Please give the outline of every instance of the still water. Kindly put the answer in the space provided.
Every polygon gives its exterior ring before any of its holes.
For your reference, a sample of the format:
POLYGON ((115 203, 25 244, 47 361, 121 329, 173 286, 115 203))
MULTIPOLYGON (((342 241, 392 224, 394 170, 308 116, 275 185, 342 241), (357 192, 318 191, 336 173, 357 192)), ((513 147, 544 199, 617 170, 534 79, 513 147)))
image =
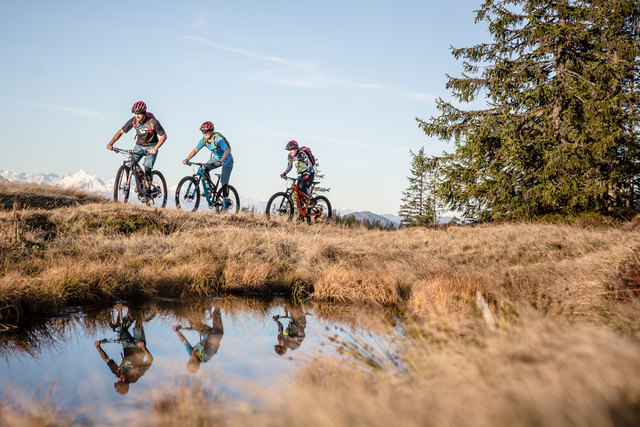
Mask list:
POLYGON ((129 407, 139 404, 152 391, 179 383, 180 379, 201 378, 211 385, 213 391, 228 397, 247 401, 258 400, 256 390, 281 391, 291 381, 297 369, 320 355, 337 355, 333 337, 350 340, 375 336, 376 340, 386 340, 384 333, 373 333, 371 328, 384 316, 387 325, 394 316, 376 311, 326 304, 322 305, 307 303, 292 304, 283 300, 264 301, 230 298, 190 301, 155 300, 143 305, 124 303, 94 311, 70 311, 67 315, 52 319, 42 319, 24 330, 0 333, 0 387, 14 400, 43 401, 49 392, 54 403, 63 409, 80 412, 85 419, 105 423, 117 423, 129 407))

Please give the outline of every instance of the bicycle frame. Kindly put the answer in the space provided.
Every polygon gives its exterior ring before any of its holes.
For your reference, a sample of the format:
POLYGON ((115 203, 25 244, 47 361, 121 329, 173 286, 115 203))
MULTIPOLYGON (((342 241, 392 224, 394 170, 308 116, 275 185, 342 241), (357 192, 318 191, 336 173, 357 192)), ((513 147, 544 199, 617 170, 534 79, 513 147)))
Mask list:
MULTIPOLYGON (((300 217, 304 219, 309 218, 316 215, 311 214, 307 212, 307 208, 311 197, 306 194, 300 189, 296 183, 294 178, 287 177, 287 180, 291 180, 292 182, 291 186, 288 187, 286 193, 289 198, 295 201, 300 217)), ((311 189, 312 194, 316 182, 313 182, 311 189)))
MULTIPOLYGON (((215 201, 219 199, 218 190, 218 186, 220 182, 221 176, 220 174, 215 174, 217 177, 215 184, 211 181, 207 182, 204 167, 205 163, 199 163, 191 162, 188 164, 198 166, 198 169, 194 175, 193 173, 193 178, 195 179, 197 184, 193 191, 193 192, 197 191, 200 186, 202 187, 202 192, 208 204, 211 206, 215 205, 215 201), (209 194, 211 192, 213 199, 212 199, 209 194)), ((191 194, 192 197, 195 194, 191 194)))
POLYGON ((145 194, 145 187, 142 180, 146 180, 146 174, 140 166, 138 162, 133 159, 133 154, 145 154, 145 152, 141 151, 128 150, 115 148, 114 151, 121 153, 128 153, 128 157, 127 160, 123 161, 123 165, 129 168, 131 172, 128 175, 126 181, 126 191, 129 192, 130 188, 130 184, 132 175, 135 174, 136 180, 136 190, 139 195, 145 194))

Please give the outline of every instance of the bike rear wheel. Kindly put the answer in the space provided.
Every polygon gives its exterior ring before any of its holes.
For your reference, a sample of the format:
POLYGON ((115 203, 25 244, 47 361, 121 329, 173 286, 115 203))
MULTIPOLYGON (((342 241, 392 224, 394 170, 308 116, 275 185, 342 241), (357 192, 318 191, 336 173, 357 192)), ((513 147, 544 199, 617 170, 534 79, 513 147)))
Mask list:
POLYGON ((294 215, 294 207, 293 202, 285 192, 278 192, 271 197, 267 203, 265 214, 267 218, 274 218, 283 217, 290 221, 294 215))
POLYGON ((149 206, 154 206, 162 208, 166 207, 167 197, 167 188, 165 179, 161 172, 154 169, 151 173, 152 180, 151 183, 151 188, 148 195, 145 203, 149 206))
POLYGON ((318 196, 311 199, 307 211, 307 217, 310 222, 319 223, 325 223, 330 221, 332 214, 332 210, 331 205, 329 201, 326 197, 322 196, 318 196))
POLYGON ((130 177, 131 171, 129 167, 122 165, 117 171, 115 180, 114 184, 113 195, 115 202, 127 203, 129 199, 130 191, 130 177))
POLYGON ((197 181, 191 176, 187 176, 180 181, 176 189, 175 198, 176 208, 188 211, 195 211, 198 209, 200 201, 200 194, 197 181))
POLYGON ((228 191, 228 204, 226 209, 222 203, 223 198, 220 192, 215 203, 215 208, 216 212, 227 212, 232 214, 236 214, 240 209, 240 204, 239 197, 238 193, 234 187, 230 185, 227 185, 228 191))

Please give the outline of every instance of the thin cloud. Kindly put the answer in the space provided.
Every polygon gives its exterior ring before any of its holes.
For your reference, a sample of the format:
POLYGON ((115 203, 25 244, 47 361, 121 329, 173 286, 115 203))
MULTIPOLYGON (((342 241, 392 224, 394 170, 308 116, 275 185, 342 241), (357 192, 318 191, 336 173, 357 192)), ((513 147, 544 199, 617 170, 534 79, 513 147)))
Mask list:
POLYGON ((403 91, 399 90, 377 83, 362 83, 356 82, 343 78, 331 78, 330 76, 319 74, 310 74, 305 76, 289 78, 278 76, 274 76, 274 72, 259 72, 250 74, 249 78, 255 81, 290 87, 295 87, 319 89, 325 89, 339 87, 357 89, 383 94, 391 97, 419 102, 431 102, 438 97, 430 93, 403 91))
MULTIPOLYGON (((314 141, 318 143, 322 143, 347 146, 352 147, 360 147, 368 149, 374 149, 384 151, 391 151, 408 152, 412 147, 392 146, 380 144, 350 141, 342 139, 329 137, 306 135, 298 135, 295 137, 302 141, 314 141)), ((292 133, 288 133, 279 131, 265 131, 267 135, 278 137, 285 139, 291 139, 292 133)))
POLYGON ((185 39, 198 42, 228 52, 254 59, 290 67, 299 70, 307 71, 307 75, 291 77, 283 77, 281 72, 271 71, 263 71, 247 74, 251 80, 283 86, 303 88, 324 89, 335 87, 345 87, 375 92, 397 98, 420 102, 431 102, 437 97, 433 94, 398 90, 378 83, 363 83, 344 78, 335 78, 320 72, 320 68, 315 63, 295 61, 280 57, 265 55, 252 51, 222 45, 203 38, 192 36, 184 36, 185 39))
POLYGON ((185 39, 198 42, 222 50, 250 58, 264 61, 288 66, 301 69, 312 71, 316 69, 315 65, 305 62, 294 61, 279 57, 266 55, 251 51, 227 46, 212 42, 203 38, 191 36, 184 36, 185 39))
POLYGON ((108 116, 102 113, 92 110, 87 109, 64 106, 49 104, 36 103, 30 102, 26 102, 22 104, 46 109, 66 112, 83 117, 89 117, 104 120, 108 118, 108 116))

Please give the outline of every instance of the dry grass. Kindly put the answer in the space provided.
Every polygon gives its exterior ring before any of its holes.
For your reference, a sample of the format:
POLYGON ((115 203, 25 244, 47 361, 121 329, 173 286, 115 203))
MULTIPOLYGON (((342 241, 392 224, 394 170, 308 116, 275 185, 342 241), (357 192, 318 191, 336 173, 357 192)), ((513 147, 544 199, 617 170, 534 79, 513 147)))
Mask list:
POLYGON ((80 425, 74 414, 68 413, 60 409, 59 403, 55 397, 55 386, 49 390, 43 400, 25 398, 21 397, 18 398, 14 395, 10 385, 4 392, 0 399, 0 425, 8 427, 50 427, 80 425))
MULTIPOLYGON (((72 203, 65 207, 0 212, 0 227, 20 227, 20 238, 0 237, 0 305, 20 307, 20 314, 49 312, 70 303, 101 305, 112 300, 151 295, 174 296, 228 296, 221 304, 230 304, 229 295, 272 295, 276 292, 323 301, 388 307, 386 322, 398 332, 397 313, 411 319, 390 347, 360 342, 336 342, 350 363, 321 359, 306 367, 288 392, 275 396, 266 393, 261 407, 230 401, 210 393, 203 384, 174 384, 148 397, 149 404, 130 419, 132 424, 182 425, 185 418, 198 425, 379 425, 526 426, 549 425, 622 426, 640 424, 640 291, 640 228, 635 222, 599 227, 540 224, 505 224, 439 229, 410 229, 391 232, 279 222, 246 215, 230 216, 128 207, 108 203, 82 205, 72 203), (488 303, 494 330, 489 329, 477 298, 488 303)), ((327 304, 318 315, 358 321, 358 311, 327 304)), ((13 405, 0 406, 0 424, 16 413, 13 405)), ((245 302, 251 310, 264 311, 264 304, 245 302)), ((59 425, 73 423, 63 418, 59 425)))
MULTIPOLYGON (((281 291, 301 298, 310 294, 316 300, 404 307, 410 314, 425 316, 457 313, 474 314, 473 298, 479 290, 501 317, 515 316, 510 305, 525 302, 544 313, 587 317, 597 323, 615 323, 622 328, 636 328, 637 316, 619 318, 620 299, 607 298, 633 286, 633 271, 625 275, 625 268, 632 265, 640 246, 640 228, 631 222, 614 227, 590 228, 542 224, 507 224, 439 229, 408 229, 391 232, 346 228, 334 225, 314 225, 274 222, 244 214, 234 216, 152 209, 102 203, 52 209, 37 209, 0 212, 0 228, 20 227, 19 240, 0 234, 0 305, 15 304, 31 313, 42 313, 70 304, 97 304, 135 296, 156 295, 179 297, 239 294, 246 295, 268 295, 281 291)), ((634 304, 634 293, 627 292, 627 304, 634 304)))
POLYGON ((369 356, 386 362, 374 370, 359 357, 353 359, 363 369, 356 369, 341 362, 322 361, 303 372, 289 394, 284 399, 270 399, 269 411, 243 420, 249 424, 259 423, 265 425, 434 426, 606 426, 636 425, 640 418, 640 355, 638 343, 619 336, 608 330, 591 326, 560 323, 533 317, 521 325, 504 328, 497 334, 489 334, 476 328, 474 336, 449 334, 447 340, 436 340, 427 333, 394 345, 401 362, 393 361, 380 350, 370 349, 365 351, 369 356))
POLYGON ((92 203, 102 203, 107 201, 103 197, 87 193, 73 189, 67 189, 51 186, 44 186, 32 184, 23 184, 0 182, 0 210, 5 210, 13 208, 14 203, 18 203, 19 207, 23 209, 50 209, 69 206, 74 206, 92 203))

